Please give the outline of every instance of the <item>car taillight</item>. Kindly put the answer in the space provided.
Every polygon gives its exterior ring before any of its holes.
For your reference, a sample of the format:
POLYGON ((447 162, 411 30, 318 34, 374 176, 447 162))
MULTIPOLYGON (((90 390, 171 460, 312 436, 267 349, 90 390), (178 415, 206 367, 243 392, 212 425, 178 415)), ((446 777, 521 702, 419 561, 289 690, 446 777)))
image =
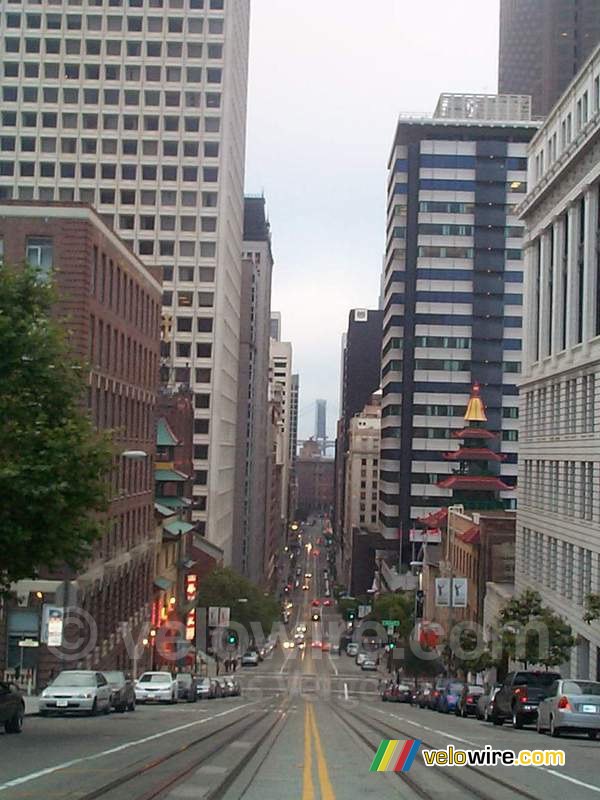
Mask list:
POLYGON ((570 703, 567 697, 563 696, 559 699, 558 704, 558 709, 572 710, 570 703))
POLYGON ((522 694, 519 699, 521 700, 519 701, 523 703, 527 702, 527 696, 526 694, 522 694))
POLYGON ((467 696, 466 701, 468 703, 473 703, 474 701, 474 700, 473 696, 467 696))
POLYGON ((433 690, 432 695, 435 697, 439 696, 439 691, 434 691, 433 690))

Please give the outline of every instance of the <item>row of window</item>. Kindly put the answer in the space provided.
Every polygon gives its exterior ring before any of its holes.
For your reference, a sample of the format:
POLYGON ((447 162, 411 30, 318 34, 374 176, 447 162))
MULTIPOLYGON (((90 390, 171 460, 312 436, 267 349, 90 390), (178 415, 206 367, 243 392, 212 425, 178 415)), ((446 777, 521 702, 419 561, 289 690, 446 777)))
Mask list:
MULTIPOLYGON (((169 358, 172 354, 178 358, 191 358, 192 354, 192 344, 188 342, 173 342, 162 340, 160 352, 162 358, 169 358)), ((210 359, 212 356, 212 342, 197 342, 195 345, 195 352, 196 358, 203 359, 210 359)), ((195 432, 199 433, 204 432, 196 429, 195 432)))
POLYGON ((558 439, 562 437, 593 433, 596 429, 596 378, 593 373, 525 392, 525 404, 524 433, 529 441, 551 438, 558 439))
MULTIPOLYGON (((413 404, 413 416, 463 417, 465 412, 465 405, 419 404, 413 404)), ((382 417, 401 415, 403 407, 399 404, 389 404, 383 407, 382 417)), ((515 406, 511 407, 502 407, 502 417, 506 419, 519 419, 519 408, 515 406)))
MULTIPOLYGON (((21 98, 23 103, 36 103, 41 99, 45 103, 58 103, 60 99, 64 105, 77 105, 81 103, 97 108, 102 102, 104 106, 139 106, 143 103, 146 108, 156 107, 177 108, 184 104, 186 108, 202 108, 202 93, 198 91, 167 91, 147 90, 142 93, 136 90, 105 89, 101 92, 93 87, 83 89, 67 87, 45 87, 42 91, 34 86, 21 86, 21 98)), ((17 86, 5 86, 2 91, 2 100, 7 103, 18 103, 19 93, 17 86)), ((206 93, 206 108, 218 108, 218 101, 213 94, 206 93)), ((42 116, 42 127, 56 127, 57 117, 54 125, 46 124, 47 117, 42 116)))
POLYGON ((594 488, 597 484, 597 468, 594 462, 582 462, 550 460, 552 461, 525 459, 523 466, 523 479, 522 484, 523 500, 535 506, 549 511, 578 517, 585 520, 594 520, 594 488))
MULTIPOLYGON (((118 139, 107 139, 63 137, 43 137, 19 136, 0 136, 0 152, 15 152, 18 146, 21 153, 35 152, 37 147, 45 154, 56 153, 59 145, 62 155, 76 155, 79 149, 80 155, 96 155, 101 142, 102 155, 117 155, 118 139)), ((179 141, 171 139, 163 139, 160 143, 155 139, 121 139, 120 144, 121 154, 125 156, 161 156, 165 158, 198 158, 200 153, 199 141, 179 141)), ((219 154, 219 141, 203 141, 202 152, 205 158, 217 158, 219 154)), ((102 160, 99 173, 102 178, 112 179, 116 177, 115 165, 102 160)), ((152 164, 142 164, 141 176, 147 179, 152 173, 145 168, 157 169, 155 159, 152 164)))
MULTIPOLYGON (((169 8, 174 9, 181 9, 189 7, 190 10, 195 10, 207 8, 211 10, 224 10, 224 0, 186 0, 146 0, 126 0, 129 7, 143 8, 145 4, 149 8, 163 8, 168 4, 169 8)), ((87 5, 91 7, 100 7, 104 5, 110 7, 123 7, 126 3, 122 0, 87 0, 87 5)), ((27 5, 42 5, 45 1, 47 5, 62 5, 65 0, 27 0, 27 5)), ((68 6, 83 6, 83 0, 68 0, 68 6)), ((8 4, 18 5, 22 3, 22 0, 8 0, 8 4)))
MULTIPOLYGON (((214 304, 214 296, 213 292, 199 291, 201 292, 183 291, 176 292, 177 305, 180 307, 194 307, 194 298, 196 297, 197 307, 204 308, 212 308, 214 304)), ((163 294, 163 307, 173 305, 174 292, 166 290, 163 294)))
POLYGON ((517 561, 521 570, 554 591, 582 606, 589 594, 600 590, 600 556, 587 549, 528 528, 524 526, 517 536, 517 561))
MULTIPOLYGON (((418 246, 418 257, 437 258, 471 259, 474 257, 475 249, 471 247, 433 246, 418 246)), ((522 260, 522 253, 521 249, 507 248, 503 251, 507 260, 522 260)))
MULTIPOLYGON (((147 41, 143 43, 139 41, 125 42, 113 39, 93 40, 49 38, 43 40, 30 38, 23 39, 7 37, 3 40, 5 53, 41 53, 43 49, 45 55, 56 55, 62 52, 66 55, 80 55, 83 49, 86 55, 101 55, 103 49, 105 57, 120 57, 123 53, 128 59, 141 57, 152 58, 182 58, 184 51, 182 42, 147 41)), ((203 42, 186 42, 185 52, 188 59, 201 59, 205 53, 209 60, 223 59, 223 44, 214 42, 206 44, 206 50, 203 42)), ((181 80, 181 68, 166 66, 166 80, 181 80), (172 77, 176 74, 170 71, 176 68, 179 72, 179 78, 172 77)), ((121 17, 108 19, 108 31, 114 30, 112 22, 121 23, 121 17)))
MULTIPOLYGON (((88 394, 88 407, 94 425, 99 429, 115 431, 117 436, 122 435, 130 441, 143 439, 148 440, 153 435, 154 419, 154 408, 152 403, 146 399, 126 396, 124 392, 119 394, 119 387, 117 383, 112 390, 98 387, 89 387, 88 394)), ((124 485, 130 494, 131 484, 126 481, 124 485)), ((153 388, 157 382, 154 378, 153 388)), ((125 466, 125 470, 131 469, 125 466)))
MULTIPOLYGON (((206 183, 218 182, 218 167, 207 167, 164 165, 159 168, 153 165, 143 165, 139 171, 137 164, 121 164, 118 177, 116 164, 101 165, 101 176, 97 174, 96 163, 81 163, 78 170, 75 163, 38 162, 37 173, 40 178, 80 178, 84 180, 94 180, 98 177, 105 179, 116 179, 120 181, 134 181, 138 180, 155 182, 159 179, 166 182, 198 183, 199 179, 206 183)), ((34 177, 36 173, 36 162, 32 161, 9 162, 0 160, 0 176, 34 177)), ((121 204, 131 204, 136 202, 125 198, 130 198, 132 190, 120 190, 121 204)))
MULTIPOLYGON (((117 375, 127 380, 149 387, 154 387, 158 373, 158 357, 150 349, 123 332, 101 319, 96 319, 92 314, 90 317, 89 356, 91 362, 95 367, 113 375, 117 375)), ((111 422, 107 427, 114 427, 111 422)))
MULTIPOLYGON (((198 16, 176 17, 131 15, 116 15, 106 17, 109 30, 116 31, 124 30, 130 33, 145 33, 200 34, 204 33, 204 18, 198 16)), ((103 16, 95 14, 68 14, 49 13, 45 15, 34 13, 22 14, 8 11, 5 15, 5 26, 7 30, 24 28, 28 30, 82 30, 95 31, 102 30, 103 16)), ((222 35, 224 30, 224 20, 220 17, 209 17, 207 32, 212 35, 222 35)))
MULTIPOLYGON (((19 118, 21 128, 40 128, 53 129, 60 127, 67 129, 126 131, 153 131, 198 133, 203 128, 205 132, 214 133, 219 132, 218 118, 194 116, 183 117, 168 115, 107 114, 64 112, 60 113, 50 112, 22 111, 18 116, 16 111, 3 111, 1 118, 3 127, 16 127, 19 118)), ((220 94, 218 100, 220 106, 220 94)))

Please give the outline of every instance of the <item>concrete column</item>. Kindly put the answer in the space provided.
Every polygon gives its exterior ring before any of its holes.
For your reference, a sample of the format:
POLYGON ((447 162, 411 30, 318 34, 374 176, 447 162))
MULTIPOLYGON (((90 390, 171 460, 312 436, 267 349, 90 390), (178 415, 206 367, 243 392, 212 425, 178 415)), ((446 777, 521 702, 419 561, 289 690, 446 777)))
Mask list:
POLYGON ((550 278, 551 240, 550 231, 546 230, 541 234, 540 241, 540 249, 539 264, 540 274, 537 321, 538 325, 537 335, 539 344, 539 359, 540 361, 550 354, 550 343, 548 333, 550 329, 549 325, 550 303, 550 278))
POLYGON ((597 252, 597 240, 596 235, 598 216, 598 199, 597 186, 587 188, 584 196, 585 210, 584 250, 583 325, 583 341, 587 342, 595 336, 596 318, 596 294, 598 289, 596 264, 597 252))
POLYGON ((563 290, 562 259, 565 230, 564 219, 560 217, 553 222, 554 234, 554 274, 553 297, 553 310, 551 328, 551 353, 554 355, 562 350, 563 290))
POLYGON ((527 374, 531 371, 531 367, 537 360, 536 352, 538 328, 537 312, 538 308, 537 285, 537 274, 538 260, 536 239, 527 246, 524 252, 524 310, 532 309, 532 313, 524 313, 523 318, 524 324, 523 339, 523 371, 527 374))
POLYGON ((566 343, 568 350, 577 344, 578 332, 578 270, 577 265, 579 229, 579 211, 578 206, 574 204, 568 210, 569 225, 568 236, 568 249, 567 256, 568 260, 567 279, 567 315, 566 319, 567 331, 566 343))

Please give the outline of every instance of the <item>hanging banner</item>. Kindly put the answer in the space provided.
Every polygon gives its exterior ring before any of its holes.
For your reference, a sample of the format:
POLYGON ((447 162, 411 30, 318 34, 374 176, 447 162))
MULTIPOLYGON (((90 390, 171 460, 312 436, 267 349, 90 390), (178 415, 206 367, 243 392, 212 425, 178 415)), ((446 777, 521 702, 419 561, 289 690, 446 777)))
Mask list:
POLYGON ((45 643, 50 647, 61 647, 63 638, 64 616, 65 611, 63 607, 44 604, 42 612, 41 641, 45 643))
POLYGON ((227 627, 230 622, 230 607, 220 607, 219 610, 218 623, 219 627, 227 627))
POLYGON ((409 533, 410 542, 415 543, 440 544, 442 540, 442 531, 438 528, 433 529, 423 530, 411 529, 409 533))
POLYGON ((468 578, 454 578, 452 582, 452 606, 456 608, 464 608, 467 606, 468 578))
POLYGON ((219 607, 208 607, 208 627, 219 627, 219 607))
POLYGON ((451 578, 435 578, 435 605, 438 607, 450 607, 451 591, 451 578))

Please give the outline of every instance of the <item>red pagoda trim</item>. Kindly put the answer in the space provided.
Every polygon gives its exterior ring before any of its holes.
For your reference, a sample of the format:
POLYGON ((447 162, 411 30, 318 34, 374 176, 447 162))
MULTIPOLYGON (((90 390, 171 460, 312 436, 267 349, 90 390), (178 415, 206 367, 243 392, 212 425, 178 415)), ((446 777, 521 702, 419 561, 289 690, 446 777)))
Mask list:
POLYGON ((486 448, 466 448, 462 447, 457 451, 455 451, 444 453, 444 458, 448 460, 473 461, 487 461, 491 460, 499 462, 504 461, 507 455, 503 454, 498 454, 486 448))
POLYGON ((464 490, 484 490, 491 491, 498 490, 505 491, 507 490, 512 491, 514 487, 507 485, 500 479, 493 476, 453 475, 437 484, 440 488, 464 490))
POLYGON ((480 529, 478 525, 474 524, 465 531, 461 533, 456 535, 456 538, 465 543, 472 544, 476 544, 480 543, 480 529))
POLYGON ((434 528, 438 527, 441 522, 445 521, 448 515, 448 511, 447 508, 443 508, 422 518, 418 518, 418 522, 424 525, 429 528, 434 528))
POLYGON ((497 435, 485 429, 479 428, 466 428, 459 431, 453 432, 452 437, 458 439, 496 439, 497 435))

